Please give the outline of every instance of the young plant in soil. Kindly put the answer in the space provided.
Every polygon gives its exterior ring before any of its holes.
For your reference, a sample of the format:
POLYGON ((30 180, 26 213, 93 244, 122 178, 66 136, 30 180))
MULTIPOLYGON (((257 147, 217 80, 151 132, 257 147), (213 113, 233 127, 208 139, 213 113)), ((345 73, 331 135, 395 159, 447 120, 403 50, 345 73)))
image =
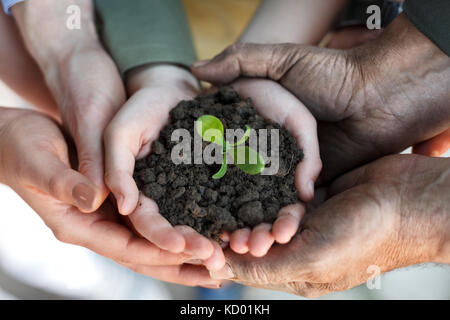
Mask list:
POLYGON ((223 125, 220 119, 211 115, 203 115, 196 120, 196 130, 203 140, 209 142, 214 143, 222 147, 222 162, 220 170, 211 177, 214 179, 219 179, 223 177, 227 170, 227 153, 232 155, 234 162, 240 169, 248 174, 256 175, 261 173, 265 167, 265 163, 263 158, 255 149, 245 146, 239 146, 246 142, 250 135, 250 127, 246 124, 246 130, 242 138, 232 145, 225 139, 223 125))
MULTIPOLYGON (((137 161, 135 165, 134 177, 138 187, 144 195, 152 199, 157 203, 160 213, 173 225, 188 225, 203 235, 216 239, 225 230, 231 232, 244 227, 253 227, 262 222, 273 223, 282 207, 299 201, 297 191, 294 184, 294 173, 297 163, 303 159, 303 152, 298 148, 294 138, 276 123, 263 119, 255 110, 250 99, 242 100, 231 87, 223 87, 215 94, 201 95, 192 100, 180 102, 170 113, 171 121, 161 132, 159 139, 153 142, 151 152, 147 157, 137 161), (264 166, 261 160, 256 166, 217 164, 194 164, 192 153, 190 164, 176 164, 171 161, 171 150, 181 141, 172 141, 172 133, 177 129, 187 129, 193 138, 196 130, 194 123, 199 119, 208 128, 217 128, 222 135, 225 129, 246 129, 246 134, 234 145, 227 145, 225 140, 206 141, 220 144, 225 154, 234 154, 236 149, 249 147, 248 132, 250 128, 257 133, 261 129, 267 129, 268 134, 267 141, 269 151, 271 147, 271 129, 278 129, 279 141, 279 169, 275 175, 263 175, 259 174, 264 166), (216 117, 216 119, 204 115, 216 117)), ((191 147, 194 151, 194 139, 190 139, 191 147)), ((202 127, 201 137, 205 138, 202 127)), ((203 148, 207 146, 205 141, 203 148)))

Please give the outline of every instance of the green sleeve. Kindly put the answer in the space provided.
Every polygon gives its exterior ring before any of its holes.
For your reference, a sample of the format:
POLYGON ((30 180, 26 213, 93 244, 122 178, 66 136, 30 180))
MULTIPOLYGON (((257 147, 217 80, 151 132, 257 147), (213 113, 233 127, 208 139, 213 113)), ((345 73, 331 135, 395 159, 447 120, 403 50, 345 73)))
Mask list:
POLYGON ((126 71, 138 66, 149 63, 171 63, 188 66, 196 60, 196 56, 188 24, 182 3, 178 0, 134 0, 130 1, 124 0, 95 0, 98 30, 106 47, 118 66, 120 72, 123 76, 126 71))
POLYGON ((450 0, 407 0, 404 4, 404 11, 410 20, 415 24, 418 29, 432 41, 443 51, 450 56, 450 0))

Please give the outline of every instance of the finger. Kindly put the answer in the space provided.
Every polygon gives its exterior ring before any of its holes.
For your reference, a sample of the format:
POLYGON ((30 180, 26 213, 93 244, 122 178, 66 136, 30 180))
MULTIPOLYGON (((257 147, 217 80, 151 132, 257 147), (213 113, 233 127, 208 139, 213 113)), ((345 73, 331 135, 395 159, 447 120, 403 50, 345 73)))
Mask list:
POLYGON ((153 266, 139 265, 131 268, 135 271, 142 274, 167 282, 169 282, 187 286, 208 286, 216 288, 220 288, 221 281, 211 279, 208 271, 204 266, 185 265, 175 266, 153 266))
POLYGON ((158 208, 155 202, 141 194, 139 197, 139 203, 136 209, 129 217, 133 225, 140 234, 152 243, 162 249, 175 253, 180 253, 184 251, 185 247, 185 240, 183 236, 179 231, 172 227, 170 223, 159 213, 158 208))
POLYGON ((96 132, 98 128, 90 130, 86 129, 83 135, 74 138, 78 157, 78 171, 90 179, 97 187, 100 191, 102 201, 106 198, 109 192, 104 182, 104 160, 102 138, 101 132, 96 132), (89 131, 89 135, 85 133, 89 131))
POLYGON ((182 225, 178 225, 180 226, 175 226, 175 230, 176 230, 183 236, 185 240, 185 244, 184 253, 191 255, 195 259, 206 259, 210 258, 213 254, 214 248, 210 240, 204 237, 197 232, 189 226, 182 225))
POLYGON ((282 208, 278 214, 277 220, 273 223, 272 233, 274 238, 277 243, 284 244, 289 242, 296 233, 298 229, 300 222, 303 217, 305 213, 305 207, 301 204, 293 204, 282 208))
POLYGON ((229 83, 241 76, 268 78, 274 80, 279 80, 297 61, 302 55, 304 50, 302 46, 290 44, 265 45, 261 44, 255 44, 242 43, 238 44, 234 44, 212 59, 198 62, 192 65, 191 70, 194 75, 201 80, 217 84, 229 83))
POLYGON ((208 259, 204 260, 204 264, 207 269, 211 271, 219 270, 223 268, 225 264, 225 259, 223 251, 219 244, 215 241, 211 240, 211 242, 214 248, 213 254, 208 259))
MULTIPOLYGON (((222 242, 225 243, 225 248, 228 243, 229 243, 231 234, 230 233, 229 231, 223 231, 220 235, 219 237, 222 242)), ((224 247, 223 245, 222 247, 224 247)))
POLYGON ((91 212, 100 206, 103 200, 99 189, 85 176, 69 167, 68 163, 64 163, 55 153, 44 150, 38 150, 25 157, 28 158, 23 168, 21 175, 27 185, 50 195, 56 199, 68 204, 74 205, 83 212, 91 212))
MULTIPOLYGON (((117 201, 117 206, 120 213, 124 215, 131 214, 135 209, 138 203, 139 197, 139 191, 133 178, 133 174, 135 161, 135 152, 137 155, 137 150, 132 150, 134 144, 128 143, 127 137, 123 132, 112 125, 106 129, 104 137, 105 145, 105 183, 114 195, 117 201)), ((133 149, 139 149, 135 145, 133 149)))
POLYGON ((232 233, 231 237, 230 238, 230 248, 235 252, 241 254, 245 254, 249 251, 248 242, 250 237, 251 231, 249 228, 243 228, 245 229, 240 229, 232 233))
POLYGON ((236 254, 229 250, 226 251, 226 258, 227 264, 220 270, 210 272, 212 278, 218 280, 224 280, 243 281, 261 285, 268 284, 278 284, 304 278, 310 271, 309 264, 311 260, 308 255, 307 246, 303 242, 302 237, 294 237, 290 243, 286 245, 273 247, 263 258, 253 256, 249 254, 245 255, 236 254))
POLYGON ((72 229, 68 230, 62 224, 60 233, 65 235, 59 238, 61 241, 83 246, 101 255, 118 262, 140 265, 158 266, 159 265, 178 265, 191 258, 184 254, 175 254, 161 249, 148 241, 137 236, 127 228, 117 222, 105 220, 106 212, 100 212, 87 217, 94 220, 90 221, 76 217, 77 221, 70 225, 70 228, 77 226, 75 234, 72 229))
POLYGON ((447 152, 450 148, 450 128, 442 133, 428 140, 418 144, 413 147, 413 153, 419 154, 427 156, 436 157, 440 156, 447 152))
POLYGON ((168 114, 175 101, 168 103, 162 101, 157 92, 153 93, 141 93, 137 92, 128 100, 108 126, 105 131, 104 137, 105 147, 105 180, 107 185, 118 201, 119 212, 125 215, 130 214, 136 207, 139 196, 139 192, 133 177, 135 162, 136 158, 145 156, 149 153, 151 144, 159 135, 160 130, 165 126, 168 120, 168 114), (143 104, 149 106, 141 118, 137 119, 135 115, 142 113, 141 109, 143 104))
POLYGON ((318 139, 316 122, 305 107, 301 108, 295 108, 292 112, 286 119, 285 127, 297 141, 298 147, 302 149, 305 157, 302 160, 297 166, 295 170, 295 184, 298 191, 300 199, 306 202, 311 201, 314 197, 314 186, 322 168, 322 162, 320 156, 319 144, 318 139))
POLYGON ((271 232, 272 225, 267 223, 262 223, 254 228, 251 233, 249 240, 249 251, 253 256, 258 257, 262 257, 267 254, 267 253, 274 242, 274 238, 271 232))
POLYGON ((87 248, 101 255, 109 258, 115 261, 152 266, 167 265, 179 265, 185 262, 189 257, 185 255, 172 253, 162 250, 151 244, 146 240, 137 237, 131 234, 126 233, 126 230, 119 230, 124 227, 117 227, 120 225, 103 222, 102 226, 96 226, 96 230, 101 229, 101 233, 96 236, 96 241, 91 241, 85 242, 87 248), (106 228, 110 228, 110 233, 106 235, 106 228))

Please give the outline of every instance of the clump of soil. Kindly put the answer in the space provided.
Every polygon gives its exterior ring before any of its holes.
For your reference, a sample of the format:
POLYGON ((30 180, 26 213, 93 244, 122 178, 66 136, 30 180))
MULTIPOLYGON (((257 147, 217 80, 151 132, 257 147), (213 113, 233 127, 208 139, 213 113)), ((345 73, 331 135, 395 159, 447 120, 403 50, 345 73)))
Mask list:
MULTIPOLYGON (((134 176, 139 189, 148 197, 156 201, 160 212, 172 225, 188 225, 204 236, 216 239, 224 231, 232 231, 245 227, 253 227, 262 222, 273 223, 280 208, 299 201, 297 191, 294 185, 294 170, 303 157, 303 152, 297 146, 294 138, 277 124, 266 120, 257 114, 250 99, 242 100, 231 87, 222 87, 216 94, 199 96, 193 100, 180 102, 171 112, 171 122, 161 131, 159 139, 153 143, 151 152, 147 157, 136 162, 134 176), (208 165, 204 164, 183 164, 175 165, 171 159, 171 150, 178 142, 171 142, 172 131, 179 128, 187 129, 194 138, 194 120, 203 115, 213 115, 221 120, 225 129, 244 129, 247 124, 253 129, 268 129, 267 143, 270 151, 270 129, 279 129, 279 151, 280 163, 278 173, 274 175, 249 175, 240 170, 237 166, 230 164, 224 177, 215 181, 212 177, 220 168, 219 164, 208 165)), ((191 153, 193 158, 194 139, 192 139, 191 153)), ((209 143, 203 142, 203 148, 209 143)))

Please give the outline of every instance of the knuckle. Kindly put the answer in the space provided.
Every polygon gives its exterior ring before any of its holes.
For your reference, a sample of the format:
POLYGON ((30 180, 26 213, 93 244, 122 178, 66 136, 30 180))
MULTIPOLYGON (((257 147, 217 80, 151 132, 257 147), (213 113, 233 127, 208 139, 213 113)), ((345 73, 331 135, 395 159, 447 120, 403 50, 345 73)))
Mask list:
POLYGON ((79 171, 83 173, 91 171, 93 169, 97 168, 98 164, 98 160, 96 160, 89 156, 80 155, 80 159, 81 159, 78 167, 79 171))
POLYGON ((243 50, 249 46, 249 44, 243 43, 235 43, 227 47, 227 48, 223 53, 222 59, 230 59, 232 60, 236 58, 239 58, 243 50))
POLYGON ((234 43, 227 47, 227 49, 225 51, 226 54, 229 55, 233 55, 240 51, 239 50, 242 46, 242 44, 241 44, 234 43))
POLYGON ((268 68, 268 72, 269 78, 276 80, 280 80, 286 73, 289 70, 296 64, 299 58, 299 53, 298 48, 291 46, 293 45, 285 44, 284 45, 276 46, 273 51, 272 58, 270 61, 270 65, 268 68))
POLYGON ((56 173, 58 174, 55 174, 49 179, 48 184, 48 191, 50 195, 55 196, 57 197, 61 192, 63 188, 63 183, 64 185, 65 179, 64 174, 56 173))
MULTIPOLYGON (((118 180, 116 179, 117 175, 115 170, 106 170, 104 175, 104 179, 105 183, 110 189, 114 189, 117 184, 116 181, 118 180)), ((114 190, 110 190, 113 191, 114 193, 114 190)))

